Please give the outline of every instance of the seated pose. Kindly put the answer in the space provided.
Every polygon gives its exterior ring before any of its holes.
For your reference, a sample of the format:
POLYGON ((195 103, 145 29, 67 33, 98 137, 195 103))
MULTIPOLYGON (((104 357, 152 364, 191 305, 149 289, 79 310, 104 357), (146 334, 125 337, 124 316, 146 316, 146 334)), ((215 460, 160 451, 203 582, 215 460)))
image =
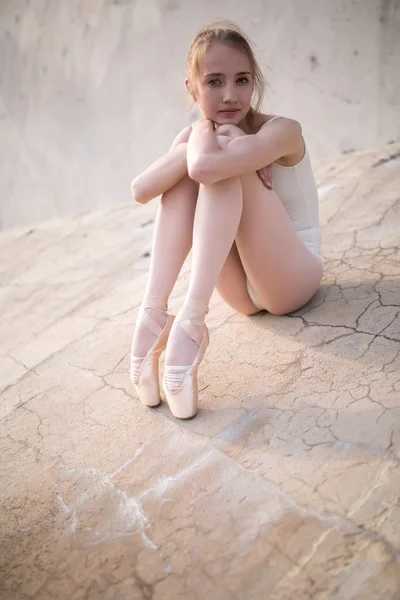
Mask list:
POLYGON ((263 78, 248 41, 235 24, 223 22, 207 26, 193 40, 188 53, 186 87, 193 100, 198 103, 204 117, 179 133, 167 154, 134 179, 131 188, 134 199, 142 204, 162 194, 156 221, 148 283, 132 341, 131 378, 143 403, 150 407, 160 404, 158 363, 161 352, 166 349, 165 369, 163 387, 173 416, 184 419, 196 415, 198 398, 197 371, 209 342, 208 330, 204 322, 214 288, 235 311, 250 315, 265 310, 276 315, 283 315, 301 308, 318 289, 322 275, 317 190, 300 124, 296 120, 259 113, 264 90, 263 78), (169 297, 190 249, 193 253, 190 280, 185 300, 176 317, 168 314, 167 307, 169 297))

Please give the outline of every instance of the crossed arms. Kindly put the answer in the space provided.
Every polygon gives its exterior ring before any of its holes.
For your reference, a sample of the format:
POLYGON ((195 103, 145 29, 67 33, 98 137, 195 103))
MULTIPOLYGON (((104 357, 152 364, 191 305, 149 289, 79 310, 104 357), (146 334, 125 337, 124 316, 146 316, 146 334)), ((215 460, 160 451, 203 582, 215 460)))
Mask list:
POLYGON ((296 120, 280 118, 276 120, 268 126, 263 126, 256 135, 247 135, 235 126, 225 125, 214 132, 211 120, 203 119, 181 131, 175 139, 168 153, 156 161, 134 179, 131 185, 132 196, 138 202, 144 204, 168 190, 187 174, 196 181, 205 185, 211 185, 227 178, 257 171, 284 156, 288 156, 298 151, 302 143, 301 126, 296 120), (226 144, 219 144, 220 134, 228 136, 230 131, 234 131, 234 137, 226 144))

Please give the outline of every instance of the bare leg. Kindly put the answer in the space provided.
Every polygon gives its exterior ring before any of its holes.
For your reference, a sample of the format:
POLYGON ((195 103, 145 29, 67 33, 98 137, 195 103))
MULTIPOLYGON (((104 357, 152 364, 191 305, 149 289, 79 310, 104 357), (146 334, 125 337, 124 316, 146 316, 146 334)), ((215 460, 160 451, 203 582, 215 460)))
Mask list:
POLYGON ((216 285, 219 295, 236 311, 244 314, 251 315, 261 311, 261 310, 254 304, 249 295, 246 282, 247 277, 235 242, 232 247, 227 259, 222 269, 216 285))
MULTIPOLYGON (((190 250, 192 244, 193 226, 198 190, 197 184, 187 176, 162 195, 160 206, 158 210, 153 241, 151 260, 146 292, 142 305, 154 307, 148 311, 149 316, 162 327, 165 325, 168 299, 174 286, 183 264, 190 250)), ((144 357, 155 340, 157 336, 142 323, 139 315, 132 342, 132 354, 136 357, 144 357)))
POLYGON ((307 302, 318 289, 322 275, 322 266, 320 260, 315 257, 298 237, 286 212, 275 191, 266 189, 255 174, 249 174, 241 177, 243 192, 243 211, 236 238, 237 247, 242 265, 240 267, 233 254, 222 271, 217 285, 222 296, 236 310, 249 314, 248 303, 252 300, 243 293, 248 276, 265 309, 275 314, 285 314, 299 308, 307 302), (242 280, 242 285, 237 285, 237 279, 242 280))
POLYGON ((191 365, 196 356, 199 346, 187 334, 183 327, 178 324, 185 319, 192 319, 192 324, 201 332, 211 296, 222 268, 226 260, 236 235, 242 212, 243 198, 240 178, 233 177, 209 186, 200 185, 194 221, 191 278, 186 298, 172 328, 167 347, 166 366, 186 366, 191 365))

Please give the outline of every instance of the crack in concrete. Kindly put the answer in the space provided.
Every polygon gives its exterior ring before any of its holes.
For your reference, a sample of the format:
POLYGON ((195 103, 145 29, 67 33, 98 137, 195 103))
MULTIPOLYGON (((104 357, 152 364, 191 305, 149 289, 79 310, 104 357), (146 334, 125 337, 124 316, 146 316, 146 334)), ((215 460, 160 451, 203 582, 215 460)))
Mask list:
MULTIPOLYGON (((302 553, 296 555, 271 534, 270 547, 271 559, 287 563, 286 576, 273 587, 287 598, 301 576, 310 588, 301 592, 303 597, 313 598, 316 583, 311 569, 334 535, 360 540, 357 551, 346 555, 347 566, 355 564, 370 546, 382 564, 398 564, 399 555, 387 525, 393 522, 398 504, 393 488, 399 463, 396 392, 400 390, 396 368, 400 353, 396 324, 400 311, 396 303, 398 245, 394 245, 390 220, 400 205, 400 200, 377 171, 368 191, 362 177, 347 178, 339 195, 336 191, 332 215, 324 199, 328 217, 325 227, 328 238, 339 233, 339 245, 329 242, 323 288, 309 305, 280 320, 272 319, 269 333, 265 314, 250 319, 233 314, 216 316, 215 354, 232 328, 222 374, 215 371, 212 358, 203 361, 207 376, 199 380, 201 391, 208 390, 207 411, 196 422, 178 422, 164 412, 165 405, 151 412, 152 425, 160 425, 161 430, 117 461, 110 473, 94 466, 73 467, 73 433, 66 442, 51 454, 46 427, 50 425, 45 402, 34 400, 56 388, 44 378, 43 388, 22 401, 21 389, 40 379, 45 362, 59 357, 73 345, 90 348, 90 334, 101 325, 128 322, 122 317, 140 306, 137 295, 130 308, 101 318, 89 317, 94 327, 29 369, 9 353, 8 357, 28 371, 8 387, 7 403, 19 402, 4 422, 13 428, 0 438, 10 460, 27 451, 40 463, 52 460, 58 468, 54 492, 58 509, 54 519, 44 514, 28 527, 15 528, 29 544, 29 533, 61 528, 74 549, 91 549, 136 536, 140 541, 129 544, 134 592, 149 600, 155 595, 156 586, 172 574, 172 552, 162 539, 157 524, 172 510, 169 537, 196 546, 196 536, 215 534, 211 522, 199 523, 202 509, 218 515, 223 495, 235 485, 240 485, 237 503, 229 497, 220 519, 226 518, 227 529, 234 532, 238 551, 245 561, 252 551, 246 545, 257 540, 258 532, 271 532, 262 527, 279 527, 280 516, 293 512, 299 524, 319 523, 317 532, 303 539, 302 553), (168 475, 146 482, 148 457, 165 443, 178 441, 174 466, 166 465, 168 475), (140 547, 159 557, 161 564, 154 584, 147 583, 137 568, 140 547), (274 497, 274 514, 261 504, 255 505, 255 517, 244 530, 237 516, 240 510, 249 511, 246 501, 254 490, 266 501, 274 497), (364 202, 382 192, 382 204, 371 213, 357 223, 356 202, 364 202), (353 496, 340 489, 329 497, 335 478, 347 475, 353 496), (363 482, 355 499, 356 474, 370 467, 368 485, 363 482), (133 485, 141 472, 141 492, 134 496, 121 488, 133 485), (94 506, 94 526, 84 528, 86 518, 94 506), (379 506, 374 506, 388 486, 391 495, 379 506), (239 379, 242 367, 254 386, 239 379), (347 325, 318 323, 322 320, 344 321, 347 325), (343 225, 348 215, 350 226, 345 232, 343 225), (183 454, 186 449, 194 454, 191 460, 183 454), (250 323, 252 340, 244 330, 250 323), (235 365, 237 352, 244 359, 235 365), (68 448, 68 461, 60 448, 68 448), (383 238, 385 226, 391 237, 383 238), (377 227, 382 234, 377 242, 377 227)), ((73 351, 66 357, 73 369, 91 374, 99 386, 79 399, 83 428, 108 430, 104 420, 106 405, 97 411, 96 394, 114 391, 130 401, 132 397, 118 376, 130 352, 125 346, 96 368, 81 366, 73 351)), ((123 269, 137 265, 136 251, 108 266, 79 301, 41 330, 42 334, 67 317, 78 316, 89 306, 106 298, 123 269)), ((130 424, 116 411, 112 424, 125 437, 131 425, 134 436, 148 421, 130 424)), ((344 556, 334 549, 326 557, 326 571, 339 572, 344 556)), ((208 573, 205 559, 196 571, 196 578, 217 588, 218 581, 208 573)), ((46 288, 59 312, 64 284, 46 288)), ((29 295, 12 281, 10 298, 19 296, 24 304, 29 295)), ((31 308, 43 301, 38 287, 31 308)), ((174 573, 192 591, 188 576, 174 573)), ((372 166, 361 164, 354 170, 367 173, 372 166)), ((50 573, 39 588, 46 594, 50 573)), ((108 592, 119 594, 114 579, 108 592)), ((159 466, 162 474, 165 458, 160 453, 159 466)), ((100 305, 98 314, 107 314, 107 306, 100 305)), ((234 589, 230 596, 240 598, 242 593, 234 589)), ((345 173, 354 162, 347 162, 341 171, 345 173)), ((88 599, 92 591, 90 585, 83 593, 88 599)), ((203 588, 192 592, 202 598, 203 588)), ((123 564, 122 555, 115 565, 123 564)))

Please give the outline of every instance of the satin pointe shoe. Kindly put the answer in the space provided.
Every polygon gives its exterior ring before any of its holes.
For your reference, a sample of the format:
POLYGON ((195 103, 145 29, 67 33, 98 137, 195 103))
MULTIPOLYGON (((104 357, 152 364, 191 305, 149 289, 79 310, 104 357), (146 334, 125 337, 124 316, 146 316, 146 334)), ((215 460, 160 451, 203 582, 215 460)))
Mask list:
POLYGON ((150 349, 144 357, 137 357, 131 354, 131 363, 130 378, 142 403, 149 407, 157 407, 161 402, 160 396, 159 373, 159 361, 161 353, 165 350, 171 328, 176 315, 170 315, 166 313, 167 319, 165 326, 163 328, 151 318, 146 311, 146 308, 155 309, 150 306, 142 309, 139 321, 152 331, 157 337, 150 349))
POLYGON ((191 366, 183 367, 165 366, 164 376, 162 384, 168 404, 172 413, 176 418, 187 419, 194 417, 197 413, 198 397, 198 387, 197 374, 199 366, 209 344, 209 333, 206 324, 202 322, 202 332, 192 323, 196 318, 189 318, 177 321, 187 334, 199 347, 198 352, 194 361, 191 366), (183 373, 181 369, 185 369, 183 373))

